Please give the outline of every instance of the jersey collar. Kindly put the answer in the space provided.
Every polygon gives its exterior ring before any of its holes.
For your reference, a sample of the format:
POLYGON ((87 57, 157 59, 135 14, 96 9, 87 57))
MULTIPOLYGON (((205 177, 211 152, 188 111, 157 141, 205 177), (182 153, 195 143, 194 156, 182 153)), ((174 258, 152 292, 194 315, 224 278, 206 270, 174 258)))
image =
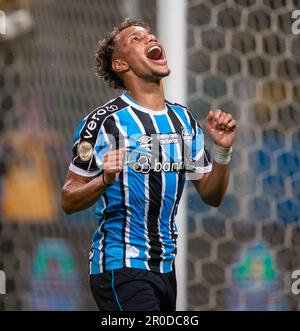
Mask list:
POLYGON ((143 112, 149 113, 155 115, 163 115, 167 113, 168 109, 166 105, 164 109, 160 111, 157 111, 150 109, 144 107, 139 104, 129 96, 127 92, 125 92, 121 97, 124 101, 132 107, 133 107, 143 112))

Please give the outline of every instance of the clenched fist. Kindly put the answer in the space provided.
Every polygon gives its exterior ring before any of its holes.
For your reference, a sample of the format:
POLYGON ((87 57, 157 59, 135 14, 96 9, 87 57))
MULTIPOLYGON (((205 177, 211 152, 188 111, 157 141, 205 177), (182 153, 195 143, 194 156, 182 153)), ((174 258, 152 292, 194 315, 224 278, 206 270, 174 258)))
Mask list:
POLYGON ((218 109, 214 111, 210 111, 206 119, 207 120, 206 129, 216 145, 226 148, 230 148, 235 140, 237 130, 236 127, 237 123, 230 113, 226 113, 218 109))
POLYGON ((126 148, 121 149, 106 153, 104 156, 103 165, 104 171, 103 175, 104 179, 104 182, 109 185, 113 184, 115 181, 117 177, 122 170, 123 166, 123 162, 126 151, 126 148))

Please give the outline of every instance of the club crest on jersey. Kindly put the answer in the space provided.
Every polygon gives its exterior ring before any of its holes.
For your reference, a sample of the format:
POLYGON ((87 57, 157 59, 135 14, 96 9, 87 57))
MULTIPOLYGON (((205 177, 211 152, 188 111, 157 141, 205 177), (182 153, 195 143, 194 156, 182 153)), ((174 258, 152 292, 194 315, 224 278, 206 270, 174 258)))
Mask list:
POLYGON ((189 129, 185 128, 182 131, 182 137, 184 141, 184 142, 189 143, 191 143, 192 139, 192 134, 189 129))
POLYGON ((79 143, 77 147, 77 151, 78 155, 82 161, 88 161, 92 159, 93 155, 93 149, 94 151, 92 144, 86 141, 83 141, 79 143))
POLYGON ((137 142, 141 143, 140 144, 140 147, 143 148, 147 148, 151 146, 152 142, 152 137, 145 135, 141 136, 138 140, 137 138, 137 142))

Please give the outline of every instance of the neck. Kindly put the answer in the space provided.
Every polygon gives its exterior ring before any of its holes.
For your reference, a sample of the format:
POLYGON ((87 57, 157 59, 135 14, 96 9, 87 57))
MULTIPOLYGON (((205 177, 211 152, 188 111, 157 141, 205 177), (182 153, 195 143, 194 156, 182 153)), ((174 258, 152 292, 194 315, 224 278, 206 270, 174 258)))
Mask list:
POLYGON ((142 106, 146 108, 151 109, 155 111, 162 111, 165 107, 165 101, 163 85, 161 80, 157 82, 147 82, 140 80, 136 80, 135 82, 131 82, 131 84, 127 84, 127 91, 130 97, 134 99, 138 103, 142 106))

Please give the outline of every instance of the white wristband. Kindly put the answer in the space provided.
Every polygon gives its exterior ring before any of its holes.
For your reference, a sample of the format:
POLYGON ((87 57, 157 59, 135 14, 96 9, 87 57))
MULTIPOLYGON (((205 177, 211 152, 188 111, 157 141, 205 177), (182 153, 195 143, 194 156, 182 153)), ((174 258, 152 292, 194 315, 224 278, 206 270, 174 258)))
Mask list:
POLYGON ((214 159, 217 163, 225 165, 229 164, 231 160, 232 148, 233 147, 227 148, 225 148, 214 144, 214 159))

